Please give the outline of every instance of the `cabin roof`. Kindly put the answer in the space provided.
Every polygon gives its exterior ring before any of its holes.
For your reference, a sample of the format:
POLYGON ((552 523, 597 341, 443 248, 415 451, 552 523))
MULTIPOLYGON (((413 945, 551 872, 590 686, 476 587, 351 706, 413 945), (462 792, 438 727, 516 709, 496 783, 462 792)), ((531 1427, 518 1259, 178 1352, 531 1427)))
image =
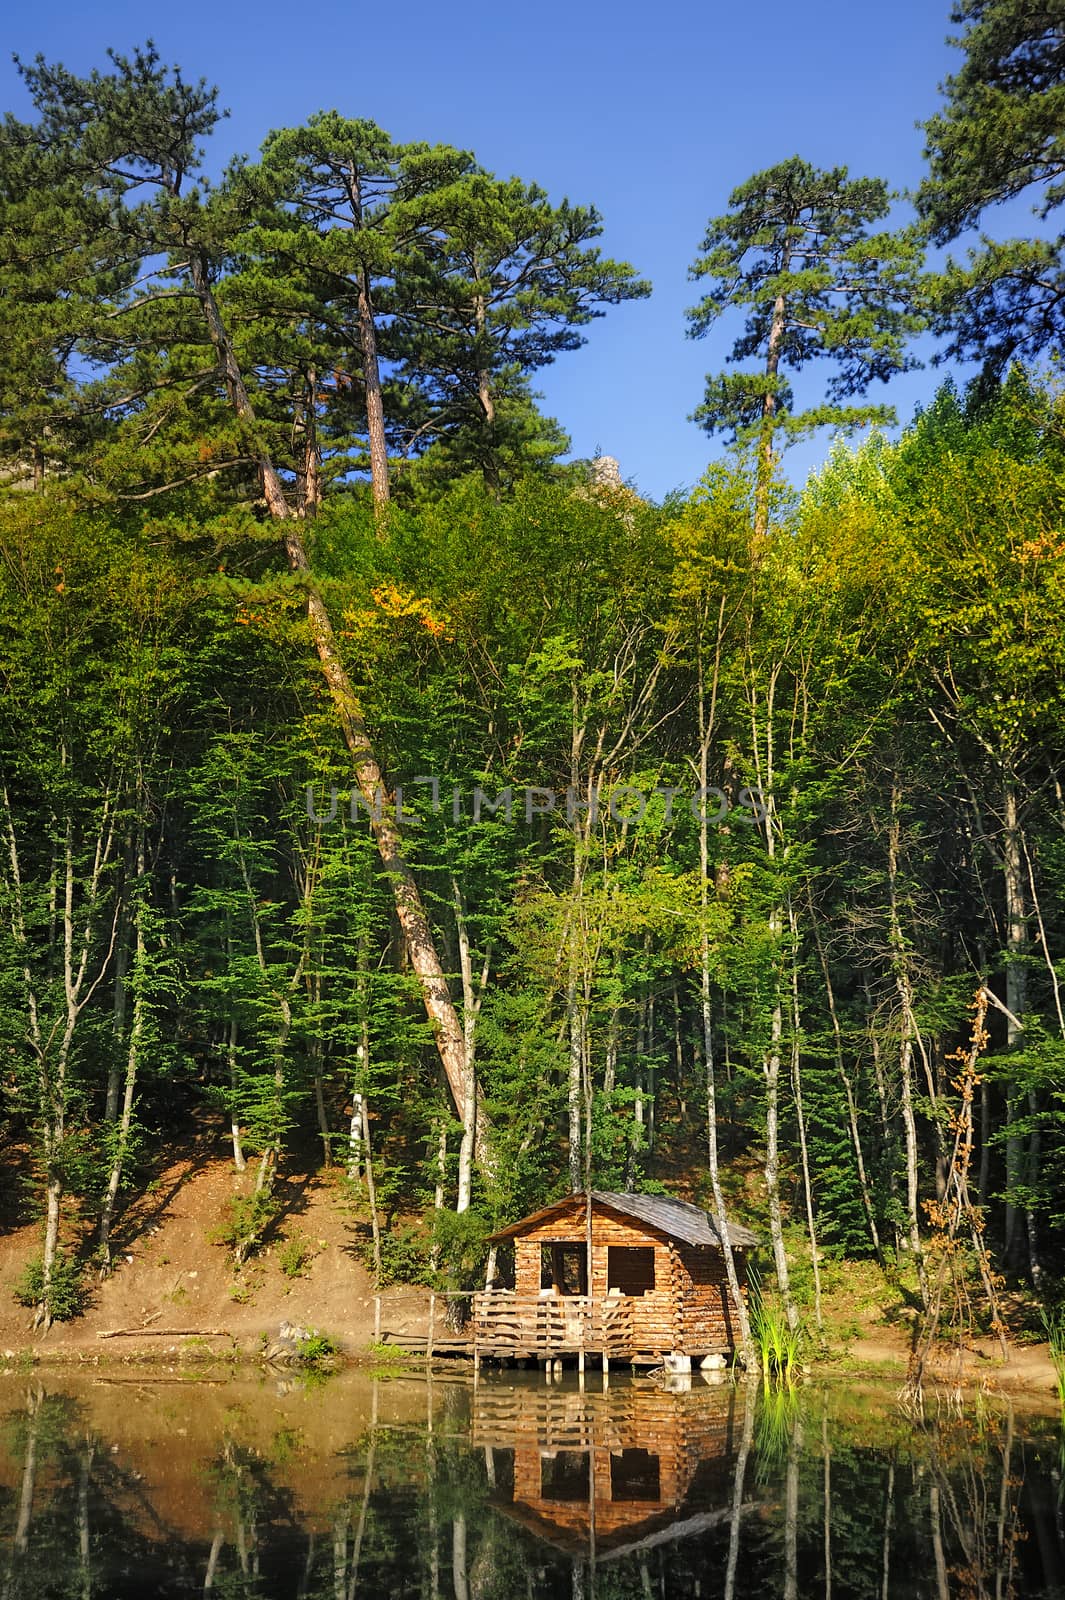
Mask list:
MULTIPOLYGON (((602 1208, 624 1216, 649 1228, 690 1245, 721 1247, 718 1231, 711 1217, 700 1208, 672 1196, 591 1191, 592 1208, 602 1208)), ((573 1194, 514 1223, 491 1236, 491 1242, 498 1242, 527 1232, 577 1203, 584 1204, 584 1194, 573 1194)), ((746 1250, 758 1245, 757 1235, 742 1225, 730 1222, 728 1226, 730 1242, 734 1249, 746 1250)))

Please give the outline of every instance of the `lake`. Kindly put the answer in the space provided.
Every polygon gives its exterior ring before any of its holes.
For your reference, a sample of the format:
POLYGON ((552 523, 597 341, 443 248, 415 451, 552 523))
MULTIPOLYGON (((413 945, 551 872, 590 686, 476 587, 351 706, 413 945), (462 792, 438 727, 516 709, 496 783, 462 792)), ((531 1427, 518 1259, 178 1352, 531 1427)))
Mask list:
POLYGON ((0 1378, 0 1600, 36 1597, 259 1597, 268 1600, 348 1600, 422 1596, 445 1600, 618 1600, 622 1597, 917 1597, 970 1599, 1065 1595, 1065 1511, 1059 1419, 999 1397, 971 1400, 962 1411, 930 1399, 918 1424, 901 1413, 894 1386, 840 1382, 780 1395, 696 1378, 689 1392, 669 1392, 652 1379, 549 1383, 532 1374, 376 1378, 353 1371, 322 1382, 91 1369, 0 1378))

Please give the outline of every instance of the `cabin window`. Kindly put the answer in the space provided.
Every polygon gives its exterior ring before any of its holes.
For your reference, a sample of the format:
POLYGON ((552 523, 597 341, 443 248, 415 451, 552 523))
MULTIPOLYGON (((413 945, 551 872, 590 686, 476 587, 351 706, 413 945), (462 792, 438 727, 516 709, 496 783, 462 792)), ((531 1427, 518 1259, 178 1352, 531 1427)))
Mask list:
POLYGON ((555 1288, 560 1295, 587 1295, 587 1251, 584 1242, 557 1242, 541 1246, 541 1289, 555 1288))
POLYGON ((658 1502, 660 1498, 660 1466, 659 1457, 641 1448, 627 1448, 611 1455, 610 1465, 611 1499, 615 1502, 649 1501, 658 1502))
POLYGON ((590 1457, 588 1452, 560 1450, 553 1454, 541 1457, 541 1498, 558 1502, 579 1502, 589 1499, 591 1484, 590 1457))
POLYGON ((612 1247, 608 1248, 608 1290, 617 1290, 623 1295, 640 1296, 655 1289, 655 1253, 653 1247, 612 1247))

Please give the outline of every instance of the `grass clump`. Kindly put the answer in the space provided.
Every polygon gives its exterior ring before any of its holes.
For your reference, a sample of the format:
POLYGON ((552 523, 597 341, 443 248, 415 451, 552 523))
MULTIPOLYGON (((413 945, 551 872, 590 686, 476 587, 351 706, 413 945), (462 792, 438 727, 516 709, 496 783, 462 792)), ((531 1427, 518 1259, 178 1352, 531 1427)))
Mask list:
POLYGON ((1044 1306, 1041 1311, 1041 1318, 1049 1349, 1050 1357, 1055 1369, 1058 1395, 1060 1403, 1065 1409, 1065 1307, 1061 1306, 1052 1309, 1044 1306))
POLYGON ((277 1251, 277 1261, 283 1275, 290 1279, 298 1278, 306 1273, 316 1253, 309 1241, 300 1234, 293 1234, 285 1239, 277 1251))
POLYGON ((776 1382, 789 1385, 793 1383, 798 1372, 802 1341, 801 1328, 790 1328, 784 1308, 766 1302, 758 1275, 752 1271, 749 1276, 748 1306, 752 1338, 766 1385, 776 1382))

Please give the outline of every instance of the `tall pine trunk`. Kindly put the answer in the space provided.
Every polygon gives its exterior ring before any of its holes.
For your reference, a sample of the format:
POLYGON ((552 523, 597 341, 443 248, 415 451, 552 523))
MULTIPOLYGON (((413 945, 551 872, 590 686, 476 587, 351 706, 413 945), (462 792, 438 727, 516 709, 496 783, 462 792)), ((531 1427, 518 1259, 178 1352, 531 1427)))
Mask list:
MULTIPOLYGON (((768 531, 770 497, 772 480, 774 439, 777 423, 777 405, 775 393, 767 392, 763 400, 757 455, 754 530, 756 541, 764 537, 768 531)), ((766 376, 774 380, 779 370, 786 323, 786 302, 783 294, 778 294, 773 304, 765 368, 766 376)), ((786 273, 790 263, 790 251, 784 250, 780 272, 786 273)))
MULTIPOLYGON (((390 499, 389 470, 376 328, 372 302, 370 276, 364 265, 357 271, 357 327, 363 375, 371 472, 371 490, 375 511, 382 514, 390 499)), ((361 178, 357 167, 353 161, 348 167, 345 177, 347 196, 355 229, 362 230, 363 212, 361 178)))
MULTIPOLYGON (((259 439, 254 411, 230 337, 210 287, 205 258, 195 250, 190 261, 190 278, 222 370, 234 412, 247 431, 269 512, 282 526, 282 538, 291 571, 305 580, 311 633, 353 767, 355 778, 370 815, 371 826, 392 893, 398 920, 434 1034, 441 1062, 460 1120, 466 1109, 466 1061, 463 1029, 450 993, 418 887, 405 856, 399 829, 381 802, 385 792, 382 772, 337 643, 328 612, 312 578, 300 524, 288 504, 275 466, 259 439)), ((477 1115, 477 1154, 483 1165, 489 1165, 489 1129, 483 1110, 477 1115)))

